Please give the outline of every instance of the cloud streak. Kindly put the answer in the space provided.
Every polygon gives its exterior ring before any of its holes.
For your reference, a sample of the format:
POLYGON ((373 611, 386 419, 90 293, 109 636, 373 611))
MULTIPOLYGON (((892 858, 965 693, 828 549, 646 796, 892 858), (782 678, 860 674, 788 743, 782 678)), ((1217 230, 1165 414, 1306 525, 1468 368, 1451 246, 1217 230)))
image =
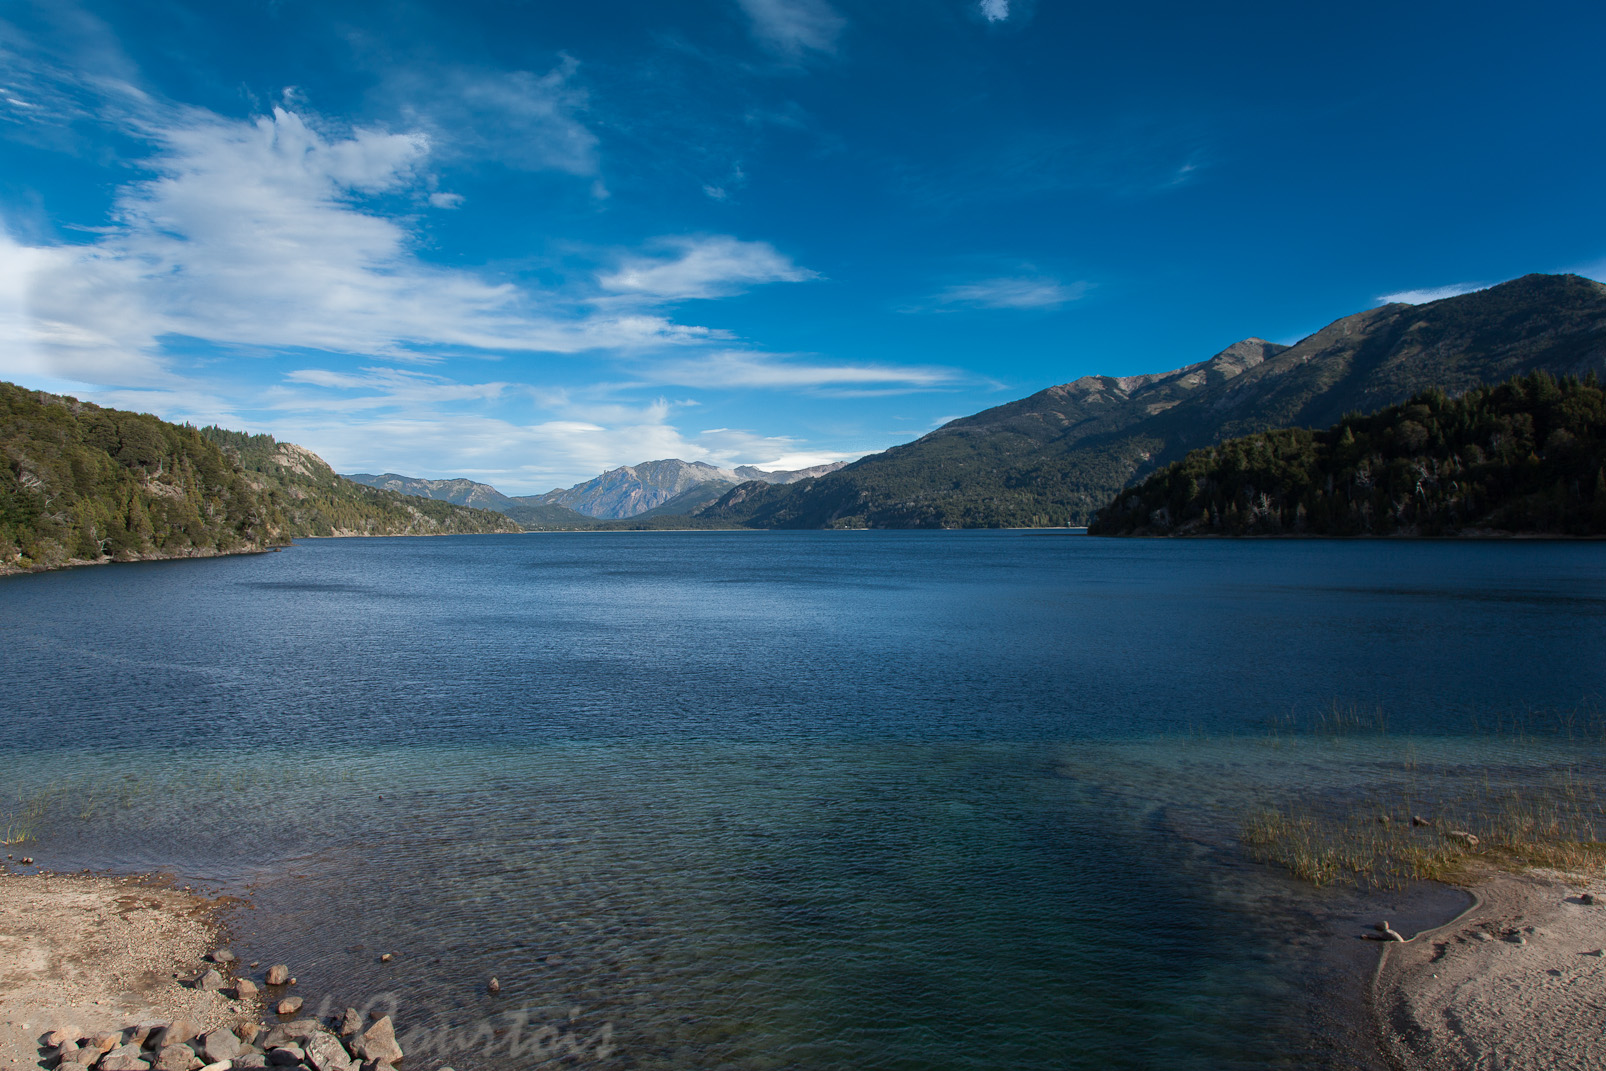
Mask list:
POLYGON ((750 21, 753 36, 763 45, 774 53, 793 60, 801 59, 806 53, 834 54, 838 38, 845 26, 845 20, 824 0, 738 0, 739 5, 750 21))
POLYGON ((1479 283, 1459 283, 1438 287, 1408 290, 1380 296, 1378 300, 1384 303, 1403 303, 1415 305, 1427 303, 1486 289, 1489 284, 1479 283))
POLYGON ((767 243, 738 240, 729 236, 667 237, 655 243, 670 252, 667 256, 626 258, 617 270, 599 275, 598 282, 607 291, 664 300, 701 299, 733 295, 760 284, 775 282, 797 282, 819 278, 816 272, 798 266, 767 243))
POLYGON ((951 286, 936 294, 936 301, 940 306, 1012 310, 1040 310, 1057 308, 1083 297, 1089 288, 1086 282, 1065 283, 1048 276, 1014 276, 992 278, 951 286))

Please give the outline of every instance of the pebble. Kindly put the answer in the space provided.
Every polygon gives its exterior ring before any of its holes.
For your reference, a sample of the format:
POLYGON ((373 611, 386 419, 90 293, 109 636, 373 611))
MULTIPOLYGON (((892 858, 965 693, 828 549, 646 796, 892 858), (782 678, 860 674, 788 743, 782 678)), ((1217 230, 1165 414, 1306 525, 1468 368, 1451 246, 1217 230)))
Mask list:
POLYGON ((486 987, 488 992, 492 994, 500 993, 501 985, 499 981, 495 976, 489 979, 486 987))
POLYGON ((1584 955, 1600 958, 1606 958, 1606 949, 1598 949, 1584 953, 1584 955))
POLYGON ((1473 933, 1473 938, 1481 942, 1487 942, 1492 940, 1491 935, 1484 931, 1480 930, 1473 933))
POLYGON ((384 953, 379 957, 381 962, 390 962, 393 958, 393 953, 384 953))
POLYGON ((1579 899, 1580 903, 1588 906, 1592 906, 1596 905, 1598 901, 1595 894, 1586 892, 1580 895, 1579 899))
POLYGON ((270 967, 267 972, 266 977, 267 984, 272 985, 281 985, 286 983, 290 977, 288 967, 282 964, 278 964, 270 967))
POLYGON ((282 1016, 287 1016, 292 1015, 302 1007, 303 1001, 301 997, 289 997, 279 1002, 276 1008, 277 1013, 282 1016))
POLYGON ((1414 827, 1425 827, 1431 824, 1427 819, 1417 815, 1413 815, 1411 822, 1414 827))

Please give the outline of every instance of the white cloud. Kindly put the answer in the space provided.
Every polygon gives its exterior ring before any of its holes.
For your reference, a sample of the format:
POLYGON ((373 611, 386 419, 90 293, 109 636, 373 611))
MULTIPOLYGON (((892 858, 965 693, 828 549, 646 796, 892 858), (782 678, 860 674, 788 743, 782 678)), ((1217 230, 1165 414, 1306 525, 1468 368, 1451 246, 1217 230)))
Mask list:
POLYGON ((990 22, 996 22, 1008 20, 1010 13, 1010 0, 980 0, 979 8, 983 16, 990 22))
POLYGON ((1088 289, 1088 284, 1081 282, 1066 284, 1055 278, 1043 276, 1016 276, 991 278, 948 287, 935 297, 940 304, 981 308, 1025 310, 1055 308, 1083 297, 1088 289))
POLYGON ((1445 286, 1404 291, 1380 296, 1378 300, 1384 303, 1424 304, 1485 289, 1490 284, 1476 283, 1460 283, 1445 286))
MULTIPOLYGON (((90 382, 150 385, 165 375, 161 339, 176 335, 253 348, 293 347, 428 360, 430 348, 563 353, 718 339, 721 332, 673 323, 652 313, 605 311, 425 263, 415 255, 413 235, 404 223, 364 207, 366 197, 420 186, 431 143, 423 134, 363 130, 327 134, 299 113, 278 108, 254 121, 228 120, 198 109, 174 109, 129 120, 158 146, 144 177, 120 189, 110 224, 89 244, 29 246, 0 230, 0 337, 10 343, 0 358, 0 374, 36 374, 90 382)), ((652 274, 666 282, 703 273, 705 289, 714 286, 721 249, 735 279, 807 277, 764 245, 727 242, 652 274)))
POLYGON ((722 351, 658 364, 648 374, 649 381, 683 386, 722 389, 730 388, 801 389, 843 386, 876 386, 896 388, 898 392, 953 386, 961 377, 955 370, 931 366, 903 366, 872 364, 815 364, 785 359, 766 354, 740 351, 722 351))
POLYGON ((465 200, 462 195, 448 192, 433 192, 428 199, 430 204, 435 207, 446 209, 456 209, 462 206, 465 200))
POLYGON ((659 245, 672 251, 668 257, 628 257, 616 271, 602 274, 598 281, 604 289, 617 293, 672 300, 726 296, 760 284, 784 281, 802 281, 818 278, 817 273, 798 266, 767 243, 740 240, 727 236, 661 238, 659 245))
POLYGON ((807 52, 834 53, 838 39, 846 21, 824 0, 737 0, 750 21, 754 37, 772 51, 792 59, 799 59, 807 52))

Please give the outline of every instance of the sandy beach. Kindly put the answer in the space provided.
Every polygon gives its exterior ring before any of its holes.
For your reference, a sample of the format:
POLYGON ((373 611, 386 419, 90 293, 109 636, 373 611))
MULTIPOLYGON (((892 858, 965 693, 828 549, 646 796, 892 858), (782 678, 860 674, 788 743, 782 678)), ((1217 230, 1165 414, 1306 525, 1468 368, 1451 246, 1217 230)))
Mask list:
POLYGON ((1440 1071, 1606 1068, 1606 905, 1586 903, 1584 893, 1606 900, 1606 882, 1542 871, 1523 874, 1490 873, 1470 885, 1478 903, 1448 925, 1424 932, 1408 943, 1385 946, 1374 993, 1385 1053, 1396 1067, 1440 1071))
POLYGON ((205 967, 202 958, 218 946, 218 902, 139 878, 78 875, 0 873, 0 1068, 40 1067, 45 1051, 40 1039, 52 1030, 68 1030, 82 1036, 118 1031, 132 1024, 188 1020, 204 1028, 232 1025, 259 1016, 258 1007, 231 1000, 225 993, 192 988, 180 983, 205 967))

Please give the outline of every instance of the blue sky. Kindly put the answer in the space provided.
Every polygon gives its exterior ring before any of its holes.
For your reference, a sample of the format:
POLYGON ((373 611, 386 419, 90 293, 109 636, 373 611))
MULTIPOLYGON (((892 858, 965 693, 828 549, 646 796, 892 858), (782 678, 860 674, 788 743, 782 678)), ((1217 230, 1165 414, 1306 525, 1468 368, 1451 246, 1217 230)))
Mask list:
POLYGON ((270 432, 323 453, 338 469, 477 478, 516 494, 569 485, 613 466, 663 457, 786 468, 881 450, 959 416, 1083 375, 1149 373, 1201 360, 1248 334, 1288 341, 1394 295, 1418 301, 1539 270, 1606 275, 1606 133, 1599 74, 1606 13, 1595 4, 1079 4, 1049 0, 746 0, 393 3, 0 1, 0 378, 193 422, 270 432))

